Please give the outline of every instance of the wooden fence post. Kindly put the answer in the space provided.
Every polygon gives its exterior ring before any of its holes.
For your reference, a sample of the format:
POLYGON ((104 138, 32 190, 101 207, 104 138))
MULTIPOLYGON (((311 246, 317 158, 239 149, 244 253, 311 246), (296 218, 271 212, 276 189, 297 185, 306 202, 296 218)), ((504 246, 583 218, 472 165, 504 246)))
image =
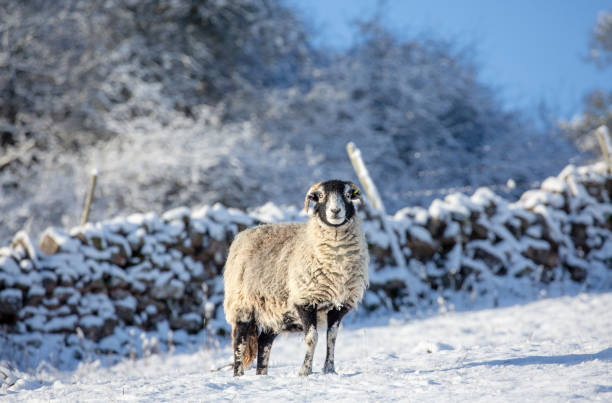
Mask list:
POLYGON ((612 140, 611 142, 609 131, 606 125, 602 125, 596 129, 595 133, 598 139, 607 167, 607 172, 612 174, 612 162, 611 158, 612 148, 612 140))
POLYGON ((348 155, 355 171, 364 190, 373 207, 379 214, 383 228, 387 235, 389 240, 392 253, 396 264, 400 267, 406 267, 406 262, 403 254, 399 246, 398 240, 395 233, 388 224, 384 205, 376 187, 370 176, 361 156, 361 151, 357 148, 353 142, 349 142, 346 147, 348 155))
POLYGON ((85 225, 87 223, 91 206, 92 201, 97 179, 98 173, 97 169, 93 169, 91 174, 90 183, 86 199, 84 208, 81 219, 81 225, 85 225))

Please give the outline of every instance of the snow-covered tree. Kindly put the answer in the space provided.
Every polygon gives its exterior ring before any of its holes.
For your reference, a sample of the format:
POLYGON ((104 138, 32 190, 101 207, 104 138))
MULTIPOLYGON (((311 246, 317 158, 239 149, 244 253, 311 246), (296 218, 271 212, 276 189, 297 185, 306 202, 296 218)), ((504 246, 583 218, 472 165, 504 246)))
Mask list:
POLYGON ((469 53, 457 48, 456 44, 434 39, 402 40, 390 33, 374 19, 361 24, 357 44, 346 52, 330 57, 313 72, 312 84, 307 87, 278 90, 269 97, 262 113, 265 140, 279 148, 284 147, 301 153, 294 157, 305 168, 304 183, 330 174, 353 176, 343 148, 348 141, 354 141, 364 152, 364 157, 392 209, 408 203, 425 203, 441 193, 432 193, 442 188, 465 187, 467 191, 476 186, 505 184, 512 177, 522 190, 532 179, 558 170, 576 152, 568 144, 550 133, 538 132, 518 113, 506 111, 493 90, 480 83, 469 53))
POLYGON ((597 63, 601 66, 606 67, 612 64, 612 11, 600 11, 598 15, 598 20, 591 34, 590 47, 590 56, 591 60, 597 63))
POLYGON ((532 180, 558 172, 573 152, 561 139, 537 132, 519 114, 506 111, 493 90, 480 83, 472 60, 453 43, 437 39, 397 39, 374 19, 361 24, 353 48, 337 53, 314 48, 298 15, 279 0, 107 0, 103 2, 26 0, 19 2, 0 0, 0 131, 8 133, 0 145, 9 157, 0 159, 0 210, 6 212, 0 236, 4 241, 24 225, 34 233, 50 224, 68 226, 76 223, 87 184, 89 168, 98 167, 100 175, 91 218, 96 220, 119 214, 217 202, 243 208, 271 201, 300 205, 305 190, 315 181, 334 177, 355 178, 344 148, 348 140, 357 142, 391 212, 408 204, 425 203, 438 195, 439 188, 460 187, 469 192, 474 186, 502 184, 513 177, 519 193, 532 180))
MULTIPOLYGON (((561 121, 561 127, 566 135, 576 143, 579 148, 600 155, 601 151, 597 140, 592 131, 602 125, 612 128, 612 92, 602 89, 595 89, 585 96, 584 112, 570 121, 561 121)), ((600 11, 596 24, 591 35, 589 60, 596 64, 599 68, 612 70, 612 11, 600 11)))
MULTIPOLYGON (((193 106, 224 101, 231 105, 234 99, 256 96, 261 88, 295 81, 301 69, 308 64, 308 45, 296 17, 276 0, 199 1, 195 0, 107 0, 101 3, 78 0, 27 0, 18 2, 1 0, 0 9, 0 118, 10 125, 26 126, 38 123, 45 117, 46 126, 26 129, 34 135, 50 131, 69 144, 83 142, 83 135, 91 138, 106 134, 108 114, 117 104, 124 104, 132 98, 140 82, 158 85, 167 107, 178 110, 189 116, 193 106)), ((146 105, 123 111, 122 119, 153 113, 146 105)))
MULTIPOLYGON (((2 157, 0 161, 1 207, 8 215, 3 231, 12 233, 32 219, 36 230, 51 223, 66 225, 66 217, 78 215, 78 202, 92 154, 110 143, 139 157, 139 151, 126 145, 133 137, 163 132, 166 145, 173 140, 172 128, 188 126, 204 128, 194 133, 194 143, 198 138, 204 144, 210 122, 249 119, 249 107, 266 87, 280 87, 298 81, 302 70, 309 65, 309 47, 300 20, 277 0, 180 0, 108 0, 101 2, 78 0, 30 0, 18 1, 0 0, 0 124, 2 157), (51 203, 53 207, 39 208, 51 203)), ((152 182, 142 168, 129 165, 141 174, 129 182, 120 173, 113 179, 112 188, 142 189, 152 182)), ((125 200, 123 190, 109 195, 103 189, 111 177, 101 179, 102 195, 125 201, 110 204, 121 208, 105 210, 103 214, 139 208, 133 200, 125 200)), ((180 145, 169 156, 181 160, 180 145)), ((176 200, 169 196, 162 204, 176 200)), ((176 177, 183 173, 176 168, 176 177)))

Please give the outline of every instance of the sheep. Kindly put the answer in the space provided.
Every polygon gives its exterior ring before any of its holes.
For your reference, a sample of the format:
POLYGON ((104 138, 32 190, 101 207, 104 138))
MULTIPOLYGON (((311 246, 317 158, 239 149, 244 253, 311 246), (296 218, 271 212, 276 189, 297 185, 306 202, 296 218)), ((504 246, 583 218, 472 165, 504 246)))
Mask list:
POLYGON ((343 317, 360 302, 368 283, 369 256, 361 219, 354 205, 364 203, 359 188, 351 182, 335 180, 314 184, 307 192, 304 207, 308 214, 310 203, 314 203, 313 212, 306 223, 282 223, 262 225, 245 230, 238 234, 230 246, 224 274, 224 309, 227 321, 231 324, 234 361, 234 376, 241 376, 257 355, 257 375, 267 375, 270 350, 275 337, 282 332, 305 332, 306 354, 299 373, 303 377, 311 374, 313 357, 318 337, 317 324, 327 320, 327 350, 323 373, 335 373, 334 360, 335 344, 339 326, 343 317))

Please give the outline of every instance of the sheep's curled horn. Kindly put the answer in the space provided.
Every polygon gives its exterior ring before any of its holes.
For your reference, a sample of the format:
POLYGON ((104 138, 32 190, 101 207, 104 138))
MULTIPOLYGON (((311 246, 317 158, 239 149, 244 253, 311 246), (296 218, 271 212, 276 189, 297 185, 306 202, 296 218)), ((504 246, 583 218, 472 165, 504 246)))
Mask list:
MULTIPOLYGON (((323 182, 318 182, 310 187, 306 194, 304 206, 305 212, 308 213, 309 202, 312 201, 317 202, 318 200, 317 196, 314 193, 319 187, 323 182)), ((360 201, 362 205, 364 201, 358 186, 352 182, 348 181, 346 183, 350 186, 353 191, 353 196, 360 201)))

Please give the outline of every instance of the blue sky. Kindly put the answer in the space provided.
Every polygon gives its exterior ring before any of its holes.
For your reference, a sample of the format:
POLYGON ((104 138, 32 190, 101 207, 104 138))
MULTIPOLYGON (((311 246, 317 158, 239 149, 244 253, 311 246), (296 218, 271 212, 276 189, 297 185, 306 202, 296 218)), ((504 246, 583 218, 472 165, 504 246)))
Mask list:
MULTIPOLYGON (((428 33, 438 37, 455 39, 459 45, 472 44, 476 51, 476 60, 480 68, 480 79, 498 89, 507 107, 531 110, 543 100, 558 115, 568 118, 580 111, 584 95, 591 89, 601 87, 612 90, 612 67, 602 70, 585 61, 590 34, 600 10, 612 10, 612 2, 600 0, 515 0, 509 1, 477 0, 388 0, 385 4, 383 21, 397 34, 406 38, 428 33)), ((336 48, 348 47, 352 43, 353 21, 373 15, 379 2, 374 0, 285 0, 300 10, 303 17, 314 30, 316 43, 336 48)))

